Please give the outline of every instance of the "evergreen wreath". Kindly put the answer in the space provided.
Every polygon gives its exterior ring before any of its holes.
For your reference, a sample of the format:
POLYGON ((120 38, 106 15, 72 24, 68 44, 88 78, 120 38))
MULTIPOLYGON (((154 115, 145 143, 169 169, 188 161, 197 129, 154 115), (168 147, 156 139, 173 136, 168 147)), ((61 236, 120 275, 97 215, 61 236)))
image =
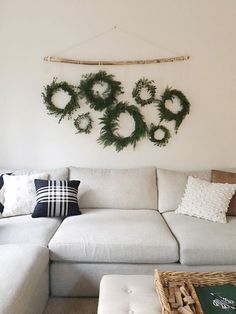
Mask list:
POLYGON ((151 103, 155 101, 156 89, 156 87, 153 80, 149 80, 145 78, 141 78, 138 82, 135 83, 135 87, 132 92, 132 95, 136 102, 142 106, 144 106, 151 103), (150 97, 146 99, 142 99, 141 97, 141 93, 143 89, 146 89, 150 97))
POLYGON ((80 133, 84 133, 89 134, 91 132, 93 120, 92 119, 89 112, 76 116, 78 117, 74 120, 74 126, 75 126, 77 130, 76 134, 80 133), (87 120, 85 121, 87 122, 85 127, 81 127, 81 124, 83 120, 87 120))
POLYGON ((100 136, 98 140, 99 143, 104 145, 104 147, 114 145, 118 152, 122 150, 122 149, 130 144, 135 148, 137 142, 142 138, 146 136, 147 132, 147 126, 144 120, 142 115, 137 107, 133 105, 130 105, 126 102, 119 102, 115 107, 105 111, 104 116, 100 118, 101 122, 99 123, 104 126, 102 126, 100 136), (127 112, 131 115, 135 122, 135 128, 131 135, 126 137, 121 136, 118 132, 119 126, 119 121, 118 121, 120 114, 127 112))
POLYGON ((67 115, 68 115, 68 119, 70 119, 72 114, 76 109, 80 107, 78 101, 78 93, 73 85, 71 85, 64 81, 60 82, 57 82, 57 78, 54 78, 52 83, 50 85, 44 86, 44 92, 42 92, 42 96, 47 109, 49 114, 57 116, 60 116, 59 123, 60 123, 63 118, 67 115), (60 108, 55 105, 52 100, 53 95, 59 91, 60 90, 61 90, 69 94, 70 98, 69 102, 68 102, 64 108, 60 108))
POLYGON ((117 100, 117 96, 123 93, 123 89, 121 85, 121 82, 114 80, 114 75, 108 74, 104 71, 98 71, 100 72, 87 74, 83 76, 80 82, 80 96, 86 98, 87 103, 89 103, 90 107, 98 111, 102 111, 106 108, 111 107, 117 100), (107 84, 106 90, 101 94, 98 92, 94 92, 93 88, 95 84, 99 84, 103 86, 107 84))
POLYGON ((188 113, 189 115, 190 108, 190 104, 186 97, 185 96, 181 91, 167 87, 162 95, 160 100, 158 100, 158 107, 160 112, 159 114, 161 121, 165 120, 166 121, 170 121, 174 120, 175 122, 175 129, 176 133, 183 120, 188 113), (181 110, 176 113, 166 108, 165 103, 166 105, 166 101, 170 100, 173 104, 173 101, 175 97, 179 99, 181 108, 181 110))
POLYGON ((155 145, 162 147, 162 146, 166 146, 169 141, 170 137, 171 139, 171 134, 170 132, 165 126, 161 125, 157 125, 151 124, 149 131, 149 138, 154 144, 155 145), (156 131, 157 131, 159 130, 163 131, 164 135, 163 138, 159 139, 156 139, 155 136, 156 131))

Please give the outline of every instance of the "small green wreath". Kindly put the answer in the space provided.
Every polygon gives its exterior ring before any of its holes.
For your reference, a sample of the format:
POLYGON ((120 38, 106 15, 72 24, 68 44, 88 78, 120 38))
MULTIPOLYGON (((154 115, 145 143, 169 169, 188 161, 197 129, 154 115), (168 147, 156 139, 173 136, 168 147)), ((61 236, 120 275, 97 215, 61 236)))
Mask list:
POLYGON ((80 107, 78 101, 78 93, 73 85, 71 85, 64 81, 60 82, 57 82, 57 78, 54 78, 52 83, 51 84, 44 87, 45 92, 42 92, 42 96, 47 109, 49 114, 57 116, 60 116, 59 123, 60 123, 63 118, 67 115, 68 115, 68 119, 70 119, 72 115, 72 114, 76 109, 80 107), (52 97, 60 90, 61 90, 69 94, 70 98, 69 102, 68 102, 64 108, 60 108, 56 106, 53 102, 52 97))
POLYGON ((147 127, 142 115, 139 110, 136 106, 130 105, 126 102, 119 102, 114 108, 107 110, 102 118, 100 118, 101 122, 100 123, 102 126, 100 136, 97 142, 104 145, 104 147, 114 145, 118 152, 122 150, 122 149, 130 144, 135 148, 137 142, 142 138, 146 136, 147 132, 147 127), (119 126, 119 121, 118 121, 120 114, 127 112, 131 115, 135 122, 135 128, 131 135, 126 137, 121 136, 118 132, 119 126))
POLYGON ((123 88, 122 90, 121 82, 114 80, 114 75, 108 74, 104 71, 100 71, 96 73, 85 74, 80 82, 80 96, 86 98, 87 103, 89 103, 90 107, 98 111, 101 111, 112 106, 117 100, 118 95, 123 93, 123 88), (99 84, 103 86, 106 83, 107 87, 104 92, 100 94, 98 91, 94 92, 93 88, 95 84, 99 84))
POLYGON ((151 124, 149 131, 149 138, 154 144, 155 145, 162 147, 162 146, 166 146, 169 141, 170 137, 171 139, 171 134, 169 130, 165 127, 162 125, 157 125, 151 124), (164 136, 160 139, 156 139, 155 136, 156 131, 157 131, 160 130, 163 132, 164 136))
POLYGON ((74 120, 74 126, 75 126, 77 130, 76 134, 80 133, 84 133, 89 134, 91 132, 93 120, 92 119, 89 112, 76 116, 78 117, 74 120), (86 120, 86 125, 85 127, 81 127, 81 124, 83 120, 86 120))
POLYGON ((132 92, 132 95, 136 102, 142 106, 144 106, 146 105, 154 102, 156 93, 156 87, 153 80, 149 80, 145 78, 143 78, 139 80, 139 81, 135 83, 135 87, 132 92), (141 97, 141 93, 145 88, 150 96, 150 97, 146 99, 142 99, 141 97))
POLYGON ((185 96, 181 91, 167 87, 162 95, 160 100, 158 100, 158 107, 160 112, 159 114, 161 121, 165 120, 166 121, 170 121, 174 120, 175 122, 175 131, 177 132, 178 129, 186 115, 189 114, 190 108, 190 104, 186 97, 185 96), (175 97, 179 99, 181 108, 181 110, 176 113, 166 108, 166 101, 170 100, 172 103, 175 97))

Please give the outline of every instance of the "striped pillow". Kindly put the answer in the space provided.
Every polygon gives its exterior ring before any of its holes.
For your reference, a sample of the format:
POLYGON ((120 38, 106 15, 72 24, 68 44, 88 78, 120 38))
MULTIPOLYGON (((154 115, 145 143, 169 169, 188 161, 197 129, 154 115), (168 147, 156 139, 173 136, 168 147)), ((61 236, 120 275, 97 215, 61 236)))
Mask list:
POLYGON ((77 196, 79 187, 80 181, 63 181, 47 180, 43 180, 35 179, 35 183, 37 199, 37 203, 32 216, 33 218, 40 217, 64 217, 76 215, 82 214, 79 209, 77 196))

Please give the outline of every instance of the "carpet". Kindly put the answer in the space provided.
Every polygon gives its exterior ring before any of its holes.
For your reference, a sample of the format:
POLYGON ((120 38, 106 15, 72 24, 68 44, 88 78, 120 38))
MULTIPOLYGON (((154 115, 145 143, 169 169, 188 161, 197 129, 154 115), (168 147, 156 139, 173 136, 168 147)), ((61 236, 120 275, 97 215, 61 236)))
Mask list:
POLYGON ((49 298, 48 304, 44 314, 97 314, 97 310, 98 300, 97 298, 49 298))

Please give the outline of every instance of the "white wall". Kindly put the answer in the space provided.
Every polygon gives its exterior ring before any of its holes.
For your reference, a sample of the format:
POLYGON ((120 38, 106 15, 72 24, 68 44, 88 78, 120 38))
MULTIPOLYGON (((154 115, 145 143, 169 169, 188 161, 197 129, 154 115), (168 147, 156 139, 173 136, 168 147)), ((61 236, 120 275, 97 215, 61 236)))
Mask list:
MULTIPOLYGON (((235 32, 236 28, 236 0, 69 0, 42 0, 38 1, 26 0, 0 0, 0 115, 1 119, 0 144, 0 165, 6 167, 58 167, 66 165, 74 165, 90 167, 129 167, 155 165, 161 167, 176 169, 192 169, 226 167, 236 167, 236 64, 235 60, 236 52, 235 32), (126 92, 124 99, 130 99, 133 83, 143 76, 156 80, 159 95, 168 84, 183 91, 191 102, 191 113, 184 121, 177 134, 165 148, 156 147, 146 139, 138 143, 135 151, 130 146, 118 154, 113 147, 104 149, 96 141, 99 131, 97 118, 91 135, 76 135, 72 121, 65 120, 59 125, 54 117, 47 115, 41 96, 44 85, 51 82, 53 77, 57 76, 74 84, 78 83, 82 73, 94 72, 100 69, 113 73, 124 85, 126 92), (166 49, 160 49, 142 41, 117 32, 112 32, 92 42, 68 51, 63 55, 71 57, 120 59, 167 56, 171 54, 167 49, 192 56, 190 61, 157 65, 113 67, 95 67, 46 63, 42 61, 44 56, 56 53, 108 29, 115 25, 140 35, 166 49)), ((152 120, 153 110, 145 108, 146 120, 152 120)), ((83 103, 81 112, 89 109, 83 103)), ((94 120, 99 114, 92 112, 94 120)))

